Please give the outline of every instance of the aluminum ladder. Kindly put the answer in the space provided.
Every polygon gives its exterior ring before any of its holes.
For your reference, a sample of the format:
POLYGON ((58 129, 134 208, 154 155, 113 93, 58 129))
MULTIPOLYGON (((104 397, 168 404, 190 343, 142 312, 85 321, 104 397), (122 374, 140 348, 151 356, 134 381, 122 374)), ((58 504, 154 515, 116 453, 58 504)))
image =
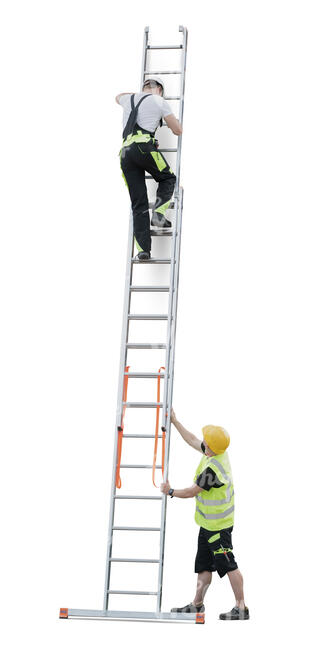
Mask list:
MULTIPOLYGON (((163 481, 167 480, 170 443, 170 416, 173 387, 176 325, 181 236, 183 201, 183 189, 180 185, 181 137, 178 135, 177 148, 159 148, 160 152, 176 153, 176 185, 170 208, 174 210, 173 228, 164 230, 151 228, 151 237, 171 237, 171 258, 152 258, 146 261, 141 261, 134 257, 133 218, 130 212, 122 337, 119 374, 116 423, 111 494, 103 608, 102 610, 82 610, 62 608, 59 613, 61 618, 77 617, 82 618, 166 620, 188 620, 203 623, 205 614, 161 612, 164 558, 167 497, 163 494, 159 496, 125 495, 117 494, 116 479, 118 460, 118 438, 121 427, 123 414, 127 408, 157 408, 162 410, 162 425, 160 438, 165 434, 165 452, 163 481), (114 562, 158 563, 158 591, 130 591, 110 589, 111 567, 114 562), (158 531, 160 535, 160 553, 158 558, 147 559, 139 558, 120 558, 112 556, 113 536, 116 530, 137 531, 158 531), (156 500, 161 502, 161 527, 121 526, 114 526, 115 509, 120 499, 156 500), (133 402, 125 401, 125 378, 157 378, 159 375, 163 382, 163 396, 161 402, 133 402), (128 349, 148 349, 156 348, 165 350, 164 373, 130 372, 127 368, 128 349), (129 338, 129 325, 132 320, 167 320, 166 343, 130 343, 129 338), (135 314, 130 311, 132 292, 168 292, 168 314, 135 314), (169 283, 165 286, 138 286, 133 283, 134 267, 140 264, 164 264, 169 266, 169 283), (156 607, 154 612, 117 610, 109 610, 109 599, 111 594, 156 596, 156 607)), ((149 45, 149 28, 145 26, 144 35, 141 80, 141 89, 146 78, 151 75, 180 75, 180 96, 165 96, 165 99, 179 101, 179 122, 183 124, 187 39, 187 29, 180 25, 179 30, 183 39, 179 45, 149 45), (173 71, 157 71, 148 69, 148 53, 152 50, 166 50, 169 49, 181 50, 181 69, 173 71)), ((123 434, 122 438, 155 438, 154 434, 123 434)), ((119 468, 151 468, 151 465, 129 465, 119 464, 119 468)), ((153 178, 146 175, 146 179, 153 178)))

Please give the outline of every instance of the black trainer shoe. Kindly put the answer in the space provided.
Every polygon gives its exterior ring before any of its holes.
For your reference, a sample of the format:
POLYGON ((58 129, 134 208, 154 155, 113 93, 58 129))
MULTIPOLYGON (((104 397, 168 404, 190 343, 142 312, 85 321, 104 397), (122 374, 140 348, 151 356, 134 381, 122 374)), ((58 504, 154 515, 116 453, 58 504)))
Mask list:
POLYGON ((220 614, 219 617, 220 620, 247 620, 250 618, 249 614, 249 610, 246 606, 244 609, 240 609, 240 608, 236 606, 229 612, 220 614))
POLYGON ((150 253, 146 251, 140 251, 136 256, 136 258, 143 261, 145 260, 149 260, 150 258, 150 253))
POLYGON ((151 225, 156 227, 165 228, 170 228, 172 227, 172 223, 165 218, 164 216, 159 213, 155 212, 153 212, 151 220, 151 225))
POLYGON ((195 606, 192 602, 187 605, 181 608, 173 608, 172 607, 171 612, 184 613, 188 613, 205 612, 205 608, 203 604, 199 606, 195 606))

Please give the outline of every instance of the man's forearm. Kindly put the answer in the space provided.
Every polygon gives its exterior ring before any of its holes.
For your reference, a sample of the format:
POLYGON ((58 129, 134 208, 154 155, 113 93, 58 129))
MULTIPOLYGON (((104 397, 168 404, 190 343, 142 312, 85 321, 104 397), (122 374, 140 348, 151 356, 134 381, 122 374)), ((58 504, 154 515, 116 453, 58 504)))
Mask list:
POLYGON ((173 495, 174 497, 183 498, 190 498, 195 496, 194 492, 193 494, 193 488, 191 487, 187 487, 189 488, 179 489, 174 489, 173 495))
POLYGON ((203 489, 194 483, 192 486, 182 489, 173 489, 173 495, 171 492, 172 489, 168 480, 166 482, 161 484, 160 488, 162 493, 172 496, 180 498, 189 498, 197 496, 197 494, 201 492, 203 489))

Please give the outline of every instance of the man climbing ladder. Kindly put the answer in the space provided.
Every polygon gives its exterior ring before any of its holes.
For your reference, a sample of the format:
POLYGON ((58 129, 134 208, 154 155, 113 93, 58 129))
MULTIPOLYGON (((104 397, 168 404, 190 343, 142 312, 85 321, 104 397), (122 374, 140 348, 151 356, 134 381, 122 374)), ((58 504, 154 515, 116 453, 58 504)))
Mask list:
POLYGON ((142 93, 122 93, 116 96, 116 100, 123 108, 123 143, 120 152, 120 162, 123 175, 129 191, 132 205, 135 243, 138 251, 137 257, 141 260, 150 260, 151 243, 148 196, 145 181, 145 170, 158 182, 157 194, 152 216, 151 225, 156 227, 165 228, 171 227, 171 223, 166 219, 165 214, 175 187, 176 177, 172 170, 163 156, 157 149, 157 142, 154 136, 157 128, 164 118, 168 126, 175 135, 181 135, 182 131, 181 125, 174 115, 168 102, 163 98, 164 90, 164 84, 159 77, 145 80, 142 93))

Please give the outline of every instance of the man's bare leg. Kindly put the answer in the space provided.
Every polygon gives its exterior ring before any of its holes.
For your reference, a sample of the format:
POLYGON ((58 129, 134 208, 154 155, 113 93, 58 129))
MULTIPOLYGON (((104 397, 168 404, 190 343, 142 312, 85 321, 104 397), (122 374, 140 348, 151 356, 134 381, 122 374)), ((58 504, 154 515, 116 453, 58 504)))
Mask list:
POLYGON ((206 592, 212 580, 212 573, 208 571, 202 571, 204 572, 198 573, 197 584, 196 592, 194 600, 192 601, 195 606, 199 606, 202 605, 206 592))
POLYGON ((227 573, 229 578, 231 586, 235 596, 236 602, 236 606, 241 609, 245 609, 244 593, 243 588, 243 577, 239 569, 236 569, 227 573))

